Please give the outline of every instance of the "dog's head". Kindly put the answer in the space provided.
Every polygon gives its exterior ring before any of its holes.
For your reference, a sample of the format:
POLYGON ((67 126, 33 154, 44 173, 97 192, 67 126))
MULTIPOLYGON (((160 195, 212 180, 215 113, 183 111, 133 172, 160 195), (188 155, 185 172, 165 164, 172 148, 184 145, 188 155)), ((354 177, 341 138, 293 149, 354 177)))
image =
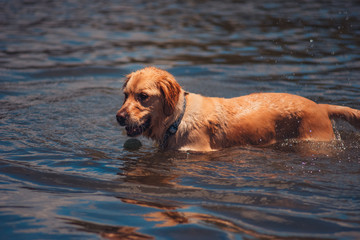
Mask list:
POLYGON ((127 135, 133 137, 142 134, 151 138, 155 127, 162 126, 165 119, 173 114, 180 95, 181 89, 180 85, 176 81, 174 77, 169 73, 163 70, 153 67, 148 67, 132 73, 128 75, 123 86, 123 91, 125 98, 123 105, 116 115, 117 120, 120 125, 126 127, 127 135))

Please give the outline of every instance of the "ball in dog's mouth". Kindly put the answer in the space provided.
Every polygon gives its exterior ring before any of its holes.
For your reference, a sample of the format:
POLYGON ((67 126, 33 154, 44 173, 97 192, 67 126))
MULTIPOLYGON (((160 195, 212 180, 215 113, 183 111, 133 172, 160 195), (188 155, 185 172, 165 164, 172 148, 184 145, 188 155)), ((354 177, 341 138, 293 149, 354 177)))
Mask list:
POLYGON ((134 137, 139 135, 143 133, 145 131, 150 127, 151 120, 149 117, 145 122, 144 124, 140 125, 137 126, 137 125, 126 126, 125 128, 128 136, 130 137, 134 137))

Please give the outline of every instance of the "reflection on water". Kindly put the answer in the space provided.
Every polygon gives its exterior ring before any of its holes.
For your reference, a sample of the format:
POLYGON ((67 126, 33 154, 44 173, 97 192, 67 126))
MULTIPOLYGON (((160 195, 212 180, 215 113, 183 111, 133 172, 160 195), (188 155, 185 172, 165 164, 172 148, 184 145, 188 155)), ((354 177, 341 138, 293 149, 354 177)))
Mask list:
POLYGON ((126 239, 145 240, 154 239, 154 237, 136 232, 138 228, 124 226, 124 227, 115 226, 111 226, 98 224, 76 220, 68 219, 64 218, 63 220, 64 220, 69 224, 77 226, 77 230, 82 231, 93 233, 100 235, 102 238, 112 240, 128 240, 126 239))
POLYGON ((33 1, 14 0, 0 2, 0 216, 1 239, 261 239, 360 239, 360 133, 345 123, 334 122, 337 140, 331 143, 320 143, 285 141, 268 148, 236 147, 210 153, 159 152, 150 140, 139 138, 141 145, 130 149, 126 143, 128 139, 116 123, 115 114, 124 100, 120 93, 124 76, 134 70, 147 65, 155 65, 171 71, 186 90, 212 96, 231 97, 257 92, 287 92, 304 96, 322 103, 329 103, 359 108, 360 96, 360 65, 359 20, 360 4, 356 1, 312 1, 292 2, 274 1, 270 3, 263 1, 183 1, 162 0, 153 2, 138 0, 120 3, 115 1, 33 1))

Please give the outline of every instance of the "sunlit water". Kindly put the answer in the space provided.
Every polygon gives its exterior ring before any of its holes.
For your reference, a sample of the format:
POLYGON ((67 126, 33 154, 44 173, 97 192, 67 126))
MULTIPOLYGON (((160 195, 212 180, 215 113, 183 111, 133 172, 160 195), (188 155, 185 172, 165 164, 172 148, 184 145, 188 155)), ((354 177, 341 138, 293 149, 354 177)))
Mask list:
POLYGON ((161 67, 171 72, 186 90, 211 96, 232 97, 257 92, 286 92, 301 95, 320 102, 360 108, 360 5, 358 1, 279 1, 270 3, 264 1, 125 1, 22 1, 0 1, 0 229, 1 239, 272 239, 360 239, 360 133, 345 123, 334 122, 338 140, 328 144, 287 141, 268 148, 236 147, 210 153, 160 152, 149 139, 139 138, 142 144, 140 149, 123 148, 128 139, 115 120, 115 114, 123 102, 121 91, 124 76, 134 70, 150 65, 161 67))

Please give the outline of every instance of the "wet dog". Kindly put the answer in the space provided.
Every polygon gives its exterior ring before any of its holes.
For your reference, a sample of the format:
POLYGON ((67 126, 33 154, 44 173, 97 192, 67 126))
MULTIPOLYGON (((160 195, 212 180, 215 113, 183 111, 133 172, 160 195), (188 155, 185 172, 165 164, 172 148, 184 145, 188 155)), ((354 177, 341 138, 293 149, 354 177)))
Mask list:
POLYGON ((197 94, 185 92, 176 81, 173 75, 163 70, 153 67, 148 67, 132 73, 128 75, 123 86, 123 91, 125 98, 123 105, 116 115, 117 120, 120 125, 125 127, 128 136, 133 137, 143 135, 157 141, 162 149, 205 151, 215 150, 236 145, 269 145, 285 139, 294 139, 318 141, 330 141, 334 139, 334 134, 330 118, 342 118, 357 128, 360 128, 360 111, 347 107, 324 104, 319 104, 300 96, 283 93, 257 93, 229 99, 222 98, 206 97, 197 94))

